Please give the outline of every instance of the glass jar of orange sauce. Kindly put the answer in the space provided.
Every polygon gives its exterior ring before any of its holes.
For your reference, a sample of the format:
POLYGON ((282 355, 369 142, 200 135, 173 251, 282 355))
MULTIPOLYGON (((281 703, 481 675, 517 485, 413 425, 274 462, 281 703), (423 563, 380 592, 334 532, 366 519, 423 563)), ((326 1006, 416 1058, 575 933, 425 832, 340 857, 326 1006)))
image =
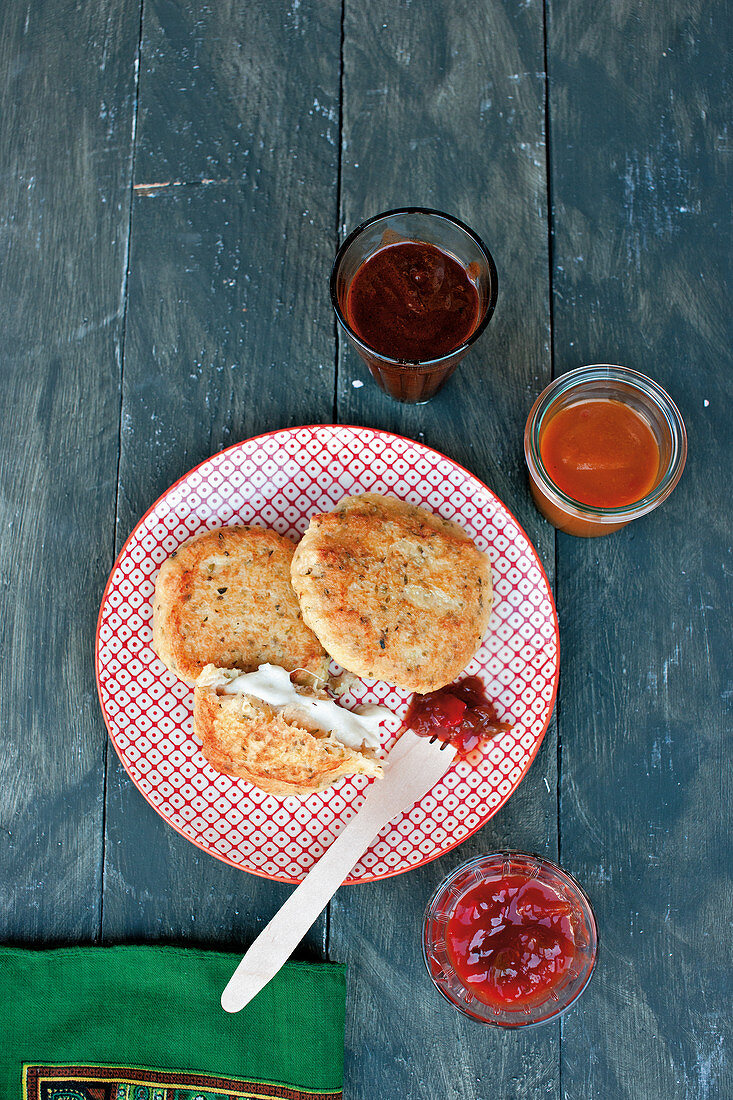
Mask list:
POLYGON ((524 447, 533 498, 540 512, 557 528, 574 536, 595 537, 613 532, 657 507, 669 495, 681 476, 687 453, 686 430, 680 413, 668 394, 650 378, 628 368, 605 364, 580 367, 554 380, 538 397, 530 412, 525 430, 524 447))

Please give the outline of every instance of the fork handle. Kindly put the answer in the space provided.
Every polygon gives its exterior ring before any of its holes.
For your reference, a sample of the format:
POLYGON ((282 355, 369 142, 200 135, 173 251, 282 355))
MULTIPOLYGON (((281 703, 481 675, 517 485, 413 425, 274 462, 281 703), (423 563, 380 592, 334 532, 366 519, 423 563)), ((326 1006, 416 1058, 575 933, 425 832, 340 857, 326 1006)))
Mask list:
POLYGON ((361 808, 326 851, 252 944, 237 967, 222 994, 221 1005, 228 1012, 239 1012, 278 972, 381 828, 425 794, 446 771, 456 752, 450 745, 443 751, 433 750, 426 756, 427 743, 408 730, 400 739, 388 758, 388 772, 384 779, 372 785, 361 808))

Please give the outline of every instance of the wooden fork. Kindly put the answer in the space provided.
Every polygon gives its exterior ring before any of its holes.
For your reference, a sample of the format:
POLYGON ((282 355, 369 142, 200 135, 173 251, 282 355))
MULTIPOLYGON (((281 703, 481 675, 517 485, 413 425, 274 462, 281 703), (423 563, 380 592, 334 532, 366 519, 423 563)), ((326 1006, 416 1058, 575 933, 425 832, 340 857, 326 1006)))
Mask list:
POLYGON ((452 763, 457 750, 452 744, 422 737, 409 730, 402 734, 385 761, 385 777, 373 783, 361 808, 326 851, 252 944, 237 967, 222 994, 221 1005, 228 1012, 239 1012, 276 975, 373 839, 388 822, 411 806, 431 789, 452 763))

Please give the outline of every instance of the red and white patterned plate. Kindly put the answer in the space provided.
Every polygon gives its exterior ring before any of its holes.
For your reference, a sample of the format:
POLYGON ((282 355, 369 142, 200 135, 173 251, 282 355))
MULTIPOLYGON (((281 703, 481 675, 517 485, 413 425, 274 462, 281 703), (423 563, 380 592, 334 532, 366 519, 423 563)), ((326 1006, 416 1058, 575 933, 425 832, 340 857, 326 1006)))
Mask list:
MULTIPOLYGON (((382 831, 346 880, 355 884, 398 874, 431 861, 469 837, 498 810, 520 783, 538 749, 552 713, 558 680, 558 627, 552 595, 536 552, 514 517, 486 486, 450 459, 411 440, 368 428, 324 425, 279 430, 236 445, 208 459, 177 482, 151 508, 130 535, 116 563, 103 596, 96 639, 97 683, 105 722, 122 763, 139 790, 161 816, 185 837, 217 858, 255 874, 288 882, 299 882, 362 804, 366 777, 344 778, 333 788, 305 799, 278 799, 210 768, 192 732, 192 690, 167 671, 151 648, 152 598, 156 571, 173 550, 197 532, 224 525, 259 524, 298 539, 314 513, 331 509, 343 496, 368 491, 396 496, 459 522, 492 560, 495 600, 487 637, 465 672, 481 676, 502 717, 512 717, 513 730, 454 765, 426 797, 382 831)), ((378 702, 403 713, 410 695, 381 682, 357 682, 343 703, 378 702)))

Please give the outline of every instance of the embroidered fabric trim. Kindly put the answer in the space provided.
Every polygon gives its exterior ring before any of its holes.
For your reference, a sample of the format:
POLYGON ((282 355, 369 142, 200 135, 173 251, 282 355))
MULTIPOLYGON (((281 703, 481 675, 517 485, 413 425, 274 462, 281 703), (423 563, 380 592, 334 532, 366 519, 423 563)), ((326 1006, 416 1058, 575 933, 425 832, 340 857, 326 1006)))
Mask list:
POLYGON ((66 1065, 62 1066, 24 1065, 23 1070, 23 1100, 342 1100, 342 1091, 314 1091, 275 1084, 217 1077, 183 1071, 176 1072, 119 1066, 66 1065))

